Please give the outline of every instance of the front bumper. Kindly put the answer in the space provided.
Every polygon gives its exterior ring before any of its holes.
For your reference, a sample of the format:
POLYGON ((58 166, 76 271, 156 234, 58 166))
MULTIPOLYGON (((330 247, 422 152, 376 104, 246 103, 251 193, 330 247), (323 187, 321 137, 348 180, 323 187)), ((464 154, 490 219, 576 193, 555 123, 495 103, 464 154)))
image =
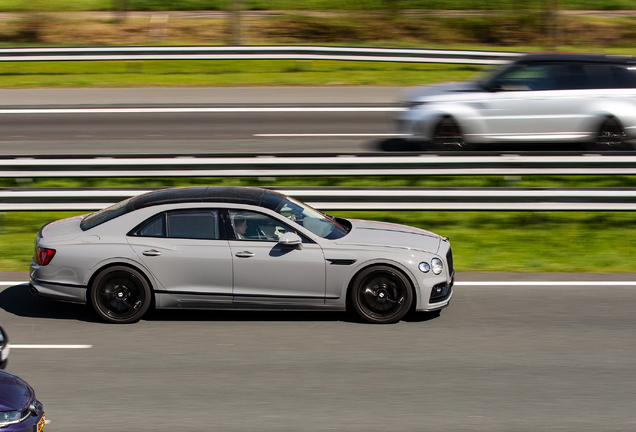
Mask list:
POLYGON ((41 431, 45 423, 45 415, 42 404, 38 400, 37 404, 38 410, 38 415, 31 414, 22 421, 18 423, 6 426, 0 428, 0 431, 5 432, 36 432, 41 431))
POLYGON ((426 312, 430 312, 440 310, 448 306, 453 295, 454 275, 449 282, 445 282, 437 284, 432 288, 430 296, 428 300, 428 306, 422 311, 426 312))

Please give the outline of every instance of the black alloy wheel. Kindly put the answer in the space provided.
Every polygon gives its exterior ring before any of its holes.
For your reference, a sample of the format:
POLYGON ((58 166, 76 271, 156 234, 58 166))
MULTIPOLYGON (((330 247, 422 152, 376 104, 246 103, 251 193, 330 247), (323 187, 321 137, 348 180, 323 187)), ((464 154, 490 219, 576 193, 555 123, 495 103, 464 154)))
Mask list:
POLYGON ((413 299, 413 291, 410 283, 406 277, 397 270, 387 266, 375 266, 363 270, 355 279, 350 292, 350 301, 357 313, 365 320, 372 323, 393 323, 399 321, 410 309, 413 299))
POLYGON ((473 150, 476 146, 468 144, 464 141, 464 136, 457 122, 452 117, 444 117, 436 125, 432 142, 433 147, 442 148, 450 150, 473 150))
POLYGON ((148 283, 142 274, 135 270, 124 266, 116 266, 105 269, 97 275, 90 287, 90 300, 94 309, 100 317, 111 323, 131 323, 139 320, 149 308, 151 301, 151 291, 148 283))
POLYGON ((620 122, 615 117, 609 117, 601 124, 595 142, 587 149, 594 150, 623 150, 627 148, 625 142, 626 135, 620 122))

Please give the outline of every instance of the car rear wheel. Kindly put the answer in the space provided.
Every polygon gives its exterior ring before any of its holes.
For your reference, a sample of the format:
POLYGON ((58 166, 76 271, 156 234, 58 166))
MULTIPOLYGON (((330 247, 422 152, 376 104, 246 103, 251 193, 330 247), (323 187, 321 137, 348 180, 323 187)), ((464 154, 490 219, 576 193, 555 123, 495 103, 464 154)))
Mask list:
POLYGON ((150 287, 144 276, 136 270, 123 266, 116 266, 105 269, 97 275, 90 287, 90 300, 94 309, 101 318, 112 323, 129 323, 138 321, 149 308, 151 301, 151 292, 150 287))
POLYGON ((350 294, 350 300, 356 312, 365 320, 372 323, 393 323, 399 321, 410 309, 413 299, 413 292, 410 283, 405 276, 398 271, 388 266, 376 266, 363 270, 355 279, 350 294))
POLYGON ((588 146, 588 149, 593 150, 621 150, 626 148, 625 141, 626 135, 620 122, 615 117, 608 117, 601 125, 595 140, 592 144, 588 146))
POLYGON ((435 128, 433 139, 431 143, 434 147, 443 148, 450 150, 473 150, 475 146, 465 143, 464 136, 457 122, 452 117, 443 117, 437 124, 435 128))

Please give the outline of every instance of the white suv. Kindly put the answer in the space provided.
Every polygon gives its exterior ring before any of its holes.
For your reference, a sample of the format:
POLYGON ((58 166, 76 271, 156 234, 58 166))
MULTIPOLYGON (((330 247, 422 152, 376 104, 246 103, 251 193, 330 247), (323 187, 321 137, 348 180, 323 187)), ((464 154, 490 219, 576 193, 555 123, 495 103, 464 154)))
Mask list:
POLYGON ((583 143, 590 149, 623 149, 631 146, 630 141, 636 137, 636 58, 629 56, 595 55, 590 54, 529 54, 483 80, 437 84, 413 88, 406 95, 404 102, 408 108, 396 117, 397 132, 410 139, 448 148, 472 148, 484 143, 583 143))

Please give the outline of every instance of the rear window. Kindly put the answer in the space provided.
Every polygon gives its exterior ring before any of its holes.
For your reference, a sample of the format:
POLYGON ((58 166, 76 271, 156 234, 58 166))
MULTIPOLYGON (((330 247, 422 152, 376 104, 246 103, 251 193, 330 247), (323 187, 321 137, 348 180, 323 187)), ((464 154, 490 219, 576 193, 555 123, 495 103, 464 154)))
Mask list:
POLYGON ((80 228, 84 231, 94 228, 96 226, 118 217, 128 212, 128 204, 133 198, 129 198, 129 199, 122 201, 111 206, 94 213, 87 215, 80 224, 80 228))

